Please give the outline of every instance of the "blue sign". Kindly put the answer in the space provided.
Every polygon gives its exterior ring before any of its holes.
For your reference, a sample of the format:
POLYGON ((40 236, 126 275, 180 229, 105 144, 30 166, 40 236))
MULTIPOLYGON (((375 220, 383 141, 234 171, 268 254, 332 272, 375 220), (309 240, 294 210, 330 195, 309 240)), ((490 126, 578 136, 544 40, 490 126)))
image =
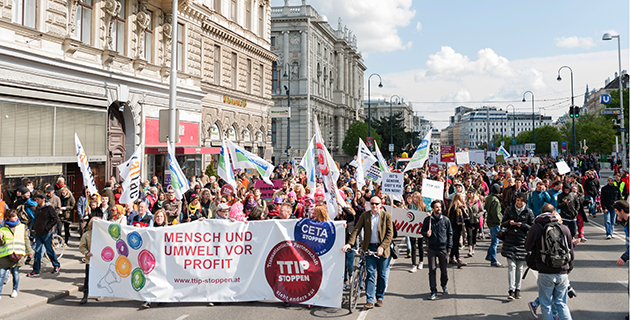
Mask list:
POLYGON ((600 97, 600 102, 603 104, 609 104, 611 101, 611 95, 607 94, 601 94, 600 97))
POLYGON ((294 232, 295 240, 303 243, 309 246, 319 257, 330 251, 335 242, 336 237, 335 228, 332 222, 318 222, 308 219, 302 219, 295 225, 294 232))
POLYGON ((512 144, 515 145, 517 144, 517 139, 515 138, 512 139, 512 144))
POLYGON ((494 142, 491 142, 490 145, 492 147, 496 146, 495 145, 494 142))
POLYGON ((565 151, 567 150, 567 141, 562 141, 562 150, 565 151))

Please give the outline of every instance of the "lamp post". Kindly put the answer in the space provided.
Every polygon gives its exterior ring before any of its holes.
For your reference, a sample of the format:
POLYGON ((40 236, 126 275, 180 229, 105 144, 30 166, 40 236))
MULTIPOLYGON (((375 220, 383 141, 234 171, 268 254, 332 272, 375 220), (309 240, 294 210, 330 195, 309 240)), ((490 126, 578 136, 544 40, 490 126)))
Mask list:
MULTIPOLYGON (((624 114, 625 112, 623 104, 623 77, 621 71, 622 66, 621 63, 620 35, 610 35, 609 33, 605 33, 602 37, 602 40, 611 40, 616 37, 618 41, 618 50, 619 72, 619 85, 620 103, 621 115, 620 113, 621 120, 621 124, 620 126, 622 129, 625 128, 625 118, 624 114)), ((625 132, 622 131, 621 133, 622 153, 623 151, 622 162, 622 166, 623 170, 628 170, 627 155, 627 148, 625 140, 625 132)))
POLYGON ((371 77, 375 75, 379 77, 379 83, 378 87, 381 88, 383 87, 382 83, 382 79, 380 75, 376 73, 372 73, 368 78, 368 137, 371 137, 371 100, 370 83, 371 77))
POLYGON ((414 131, 414 125, 415 125, 413 113, 411 110, 410 112, 411 123, 410 128, 411 128, 410 133, 410 143, 412 150, 414 146, 414 135, 413 137, 414 131))
POLYGON ((506 106, 506 109, 510 107, 510 105, 513 109, 513 140, 515 137, 515 106, 514 106, 511 104, 510 104, 506 106))
POLYGON ((529 91, 524 92, 523 97, 523 102, 526 102, 525 95, 528 93, 530 93, 532 97, 532 125, 533 141, 534 145, 536 144, 535 135, 535 113, 534 100, 534 96, 533 92, 529 91))
MULTIPOLYGON (((290 64, 286 64, 285 71, 283 77, 287 79, 287 85, 284 86, 287 96, 287 104, 290 111, 290 88, 291 74, 289 70, 288 71, 289 65, 290 64)), ((286 147, 287 151, 287 162, 291 161, 290 160, 290 153, 289 153, 291 148, 290 141, 290 117, 288 117, 287 120, 287 143, 286 147)))
MULTIPOLYGON (((572 69, 568 66, 563 66, 559 68, 557 80, 561 82, 562 79, 560 75, 560 71, 564 68, 566 68, 570 70, 571 74, 571 108, 575 107, 574 102, 574 93, 573 88, 574 90, 573 79, 573 73, 572 69)), ((575 116, 573 116, 572 119, 572 137, 573 151, 573 155, 576 155, 576 141, 575 120, 575 116)))
MULTIPOLYGON (((390 146, 393 145, 393 118, 392 101, 395 96, 397 99, 397 103, 398 105, 402 104, 400 102, 401 98, 397 95, 392 95, 390 98, 390 146)), ((393 152, 390 147, 390 158, 393 162, 393 152)))

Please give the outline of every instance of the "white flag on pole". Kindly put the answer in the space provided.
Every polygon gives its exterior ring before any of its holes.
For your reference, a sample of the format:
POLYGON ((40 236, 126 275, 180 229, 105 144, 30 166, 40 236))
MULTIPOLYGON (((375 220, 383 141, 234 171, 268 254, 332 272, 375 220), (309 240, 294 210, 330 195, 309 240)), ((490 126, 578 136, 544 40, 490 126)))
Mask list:
POLYGON ((133 204, 140 196, 142 184, 141 177, 140 178, 142 160, 143 144, 141 143, 129 160, 123 163, 118 166, 119 173, 123 180, 122 187, 123 191, 119 200, 119 204, 133 204))
POLYGON ((97 194, 98 192, 88 160, 86 153, 81 143, 77 134, 75 132, 75 147, 78 165, 81 171, 83 178, 83 184, 88 187, 90 194, 97 194))
POLYGON ((189 186, 188 181, 182 171, 178 163, 173 149, 170 142, 167 139, 168 159, 169 167, 171 178, 171 186, 173 187, 177 199, 181 200, 184 194, 189 190, 189 186))
POLYGON ((403 172, 416 168, 423 168, 424 164, 429 157, 429 153, 431 141, 431 130, 429 130, 425 137, 421 142, 417 148, 409 162, 403 172))
POLYGON ((237 186, 234 175, 230 159, 230 153, 228 147, 225 142, 225 139, 223 139, 217 168, 217 175, 225 181, 230 185, 236 190, 237 186))
POLYGON ((314 118, 316 132, 315 136, 316 150, 320 172, 322 177, 328 212, 331 219, 334 219, 338 213, 338 203, 337 196, 338 196, 336 183, 340 175, 340 172, 324 144, 324 141, 321 134, 317 119, 316 115, 314 118))
POLYGON ((316 191, 316 174, 315 161, 316 155, 314 147, 314 143, 315 137, 313 136, 303 157, 299 165, 305 169, 307 181, 307 185, 310 189, 310 194, 314 195, 316 191))

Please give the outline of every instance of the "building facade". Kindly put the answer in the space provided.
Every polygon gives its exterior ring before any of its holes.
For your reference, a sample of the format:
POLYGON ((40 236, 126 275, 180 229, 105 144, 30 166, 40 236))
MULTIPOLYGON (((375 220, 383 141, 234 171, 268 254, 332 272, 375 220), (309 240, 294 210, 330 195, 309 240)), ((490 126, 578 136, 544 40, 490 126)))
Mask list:
POLYGON ((271 105, 271 66, 276 57, 270 50, 270 8, 268 0, 213 0, 180 2, 177 26, 172 26, 171 3, 147 0, 113 0, 93 1, 25 0, 0 2, 0 111, 3 115, 0 127, 3 136, 0 146, 0 176, 4 190, 13 190, 25 179, 34 180, 37 187, 63 174, 75 195, 80 194, 83 186, 81 173, 77 169, 73 134, 78 135, 87 153, 98 188, 102 187, 108 176, 118 176, 116 167, 127 159, 142 143, 145 155, 142 178, 158 175, 161 180, 165 180, 166 146, 159 138, 159 111, 168 108, 172 40, 177 44, 178 87, 176 104, 179 112, 179 141, 175 151, 186 175, 198 175, 219 151, 220 137, 224 135, 254 152, 271 157, 271 145, 269 109, 271 105), (176 38, 172 37, 172 28, 176 28, 176 38))
POLYGON ((272 140, 274 148, 273 159, 276 164, 282 163, 293 157, 302 157, 314 133, 314 117, 317 117, 323 138, 339 163, 348 160, 352 157, 343 153, 341 146, 347 130, 352 123, 358 119, 362 108, 365 66, 360 52, 358 52, 356 36, 339 20, 336 31, 329 24, 326 17, 320 14, 303 0, 300 6, 289 6, 289 1, 285 0, 284 6, 271 8, 271 51, 278 56, 272 68, 271 91, 275 106, 289 106, 290 97, 290 118, 275 118, 272 122, 272 140))

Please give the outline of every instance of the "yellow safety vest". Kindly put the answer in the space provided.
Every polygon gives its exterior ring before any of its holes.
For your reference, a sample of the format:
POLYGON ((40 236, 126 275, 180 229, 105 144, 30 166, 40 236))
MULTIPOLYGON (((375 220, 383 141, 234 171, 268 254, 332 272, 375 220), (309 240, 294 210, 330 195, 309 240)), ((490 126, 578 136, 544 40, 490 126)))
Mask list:
POLYGON ((25 255, 26 253, 26 245, 24 241, 25 235, 25 225, 20 223, 15 229, 15 234, 6 226, 0 228, 0 232, 2 232, 4 236, 5 241, 5 245, 0 248, 0 258, 3 257, 8 256, 13 253, 25 255))

